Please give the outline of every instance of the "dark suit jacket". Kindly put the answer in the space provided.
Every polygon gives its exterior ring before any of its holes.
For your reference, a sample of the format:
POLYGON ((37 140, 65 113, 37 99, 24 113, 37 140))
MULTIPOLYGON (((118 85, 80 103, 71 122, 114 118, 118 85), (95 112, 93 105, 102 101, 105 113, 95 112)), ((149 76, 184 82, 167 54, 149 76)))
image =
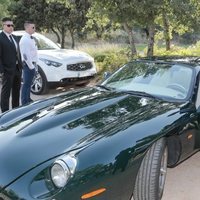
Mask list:
POLYGON ((4 32, 2 31, 0 34, 0 73, 6 73, 11 74, 15 73, 16 67, 16 62, 17 60, 19 64, 18 65, 20 71, 22 65, 19 50, 19 40, 16 36, 12 35, 16 42, 18 46, 18 51, 16 51, 16 49, 12 43, 10 41, 4 32))

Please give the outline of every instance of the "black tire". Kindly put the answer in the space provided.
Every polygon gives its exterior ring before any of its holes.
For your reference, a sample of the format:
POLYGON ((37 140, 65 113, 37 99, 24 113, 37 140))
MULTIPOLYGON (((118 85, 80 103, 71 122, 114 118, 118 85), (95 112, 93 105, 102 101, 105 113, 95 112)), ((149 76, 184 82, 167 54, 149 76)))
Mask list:
POLYGON ((48 83, 45 75, 43 71, 40 67, 38 67, 38 71, 33 81, 33 83, 31 87, 31 91, 32 93, 37 95, 44 94, 48 92, 48 83))
POLYGON ((161 138, 153 144, 151 148, 148 151, 143 160, 138 173, 133 194, 134 200, 159 200, 162 198, 164 187, 166 176, 167 164, 168 152, 165 138, 161 138))

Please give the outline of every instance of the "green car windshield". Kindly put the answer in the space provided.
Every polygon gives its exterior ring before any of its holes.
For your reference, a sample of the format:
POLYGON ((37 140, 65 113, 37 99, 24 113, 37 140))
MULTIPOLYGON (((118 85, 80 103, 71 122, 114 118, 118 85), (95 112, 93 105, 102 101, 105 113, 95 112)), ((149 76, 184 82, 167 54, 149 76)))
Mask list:
POLYGON ((105 81, 101 84, 105 86, 105 87, 112 88, 116 90, 133 92, 137 92, 146 93, 155 96, 167 98, 177 100, 183 100, 188 97, 192 82, 193 76, 193 69, 189 67, 182 64, 165 63, 145 62, 135 62, 131 62, 125 65, 116 72, 105 81))

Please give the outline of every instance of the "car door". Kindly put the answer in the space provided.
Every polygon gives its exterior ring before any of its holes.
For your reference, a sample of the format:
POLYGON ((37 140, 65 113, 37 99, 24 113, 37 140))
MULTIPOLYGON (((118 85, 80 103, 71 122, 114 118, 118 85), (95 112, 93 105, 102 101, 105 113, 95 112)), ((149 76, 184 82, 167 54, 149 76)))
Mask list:
POLYGON ((192 97, 188 102, 188 103, 183 106, 180 110, 180 113, 184 114, 181 118, 180 126, 179 129, 178 134, 180 145, 180 153, 179 162, 180 162, 187 158, 199 150, 200 146, 200 82, 199 75, 197 75, 196 78, 194 85, 193 83, 192 97))

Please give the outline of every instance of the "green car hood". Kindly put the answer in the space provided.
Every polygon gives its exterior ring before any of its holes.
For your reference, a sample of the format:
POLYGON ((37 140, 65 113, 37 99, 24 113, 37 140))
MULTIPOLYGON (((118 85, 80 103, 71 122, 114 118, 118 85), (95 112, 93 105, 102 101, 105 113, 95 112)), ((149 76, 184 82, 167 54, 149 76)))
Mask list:
MULTIPOLYGON (((178 111, 178 104, 168 103, 157 99, 135 96, 120 92, 111 91, 107 91, 95 88, 86 88, 79 90, 70 92, 51 98, 41 101, 37 101, 29 105, 21 107, 12 111, 6 113, 0 116, 0 156, 1 160, 0 165, 0 186, 4 186, 31 169, 44 162, 52 158, 65 153, 71 150, 95 143, 98 139, 108 138, 109 134, 115 134, 119 133, 121 124, 126 123, 126 126, 129 127, 140 124, 145 127, 145 121, 165 116, 169 116, 178 111)), ((160 129, 165 125, 160 125, 160 129)))

